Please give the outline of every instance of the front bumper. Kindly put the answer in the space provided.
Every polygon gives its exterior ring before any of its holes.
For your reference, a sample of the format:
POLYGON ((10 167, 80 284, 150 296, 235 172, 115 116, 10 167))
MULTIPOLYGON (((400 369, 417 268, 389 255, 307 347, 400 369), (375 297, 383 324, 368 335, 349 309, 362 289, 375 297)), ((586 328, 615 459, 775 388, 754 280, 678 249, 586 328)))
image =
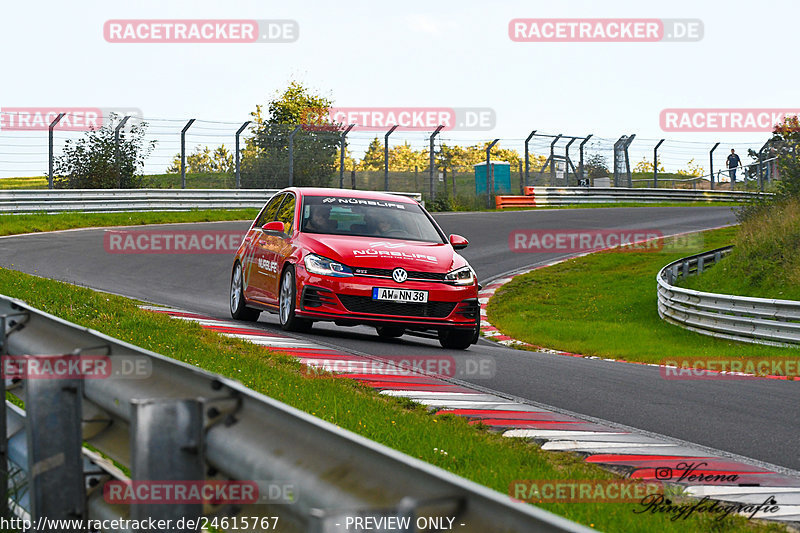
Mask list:
POLYGON ((345 278, 332 278, 310 274, 301 266, 298 271, 298 299, 296 310, 297 316, 317 320, 331 320, 342 323, 381 326, 393 325, 411 328, 431 328, 438 329, 455 327, 472 329, 476 327, 479 311, 477 296, 477 284, 466 286, 457 286, 440 282, 410 281, 400 284, 391 279, 356 276, 345 278), (372 300, 373 287, 384 287, 428 291, 428 303, 406 303, 372 300))

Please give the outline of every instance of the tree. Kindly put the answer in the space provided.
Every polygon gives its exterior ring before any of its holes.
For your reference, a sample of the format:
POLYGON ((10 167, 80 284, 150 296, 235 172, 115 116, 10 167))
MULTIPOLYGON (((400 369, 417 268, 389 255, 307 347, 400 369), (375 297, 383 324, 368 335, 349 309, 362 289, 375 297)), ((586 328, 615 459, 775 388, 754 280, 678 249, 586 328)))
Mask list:
POLYGON ((591 154, 586 160, 585 167, 586 174, 589 179, 608 177, 610 174, 607 161, 603 154, 591 154))
POLYGON ((83 138, 66 141, 62 154, 54 159, 54 188, 86 189, 115 188, 141 188, 144 180, 142 173, 145 161, 157 142, 144 140, 148 123, 141 121, 132 125, 126 133, 121 133, 118 148, 115 142, 115 129, 119 122, 119 116, 112 113, 108 122, 98 129, 87 132, 83 138))
MULTIPOLYGON (((258 188, 282 187, 288 185, 289 167, 289 140, 296 127, 307 121, 310 110, 319 115, 326 114, 333 102, 327 98, 314 94, 299 82, 292 81, 282 93, 276 95, 267 105, 269 116, 264 120, 260 104, 251 114, 254 124, 254 135, 245 141, 241 167, 243 187, 258 188)), ((301 186, 327 186, 331 184, 338 162, 337 158, 341 132, 336 124, 326 128, 303 127, 294 134, 293 151, 294 184, 301 186)))
MULTIPOLYGON (((235 170, 233 156, 223 144, 212 152, 209 146, 202 147, 197 146, 193 152, 186 157, 186 170, 190 173, 225 173, 232 174, 235 170)), ((181 161, 180 154, 176 154, 171 165, 167 170, 167 173, 180 173, 181 161)))
MULTIPOLYGON (((643 157, 641 161, 636 164, 632 172, 643 173, 652 173, 654 169, 653 163, 649 161, 646 157, 643 157)), ((658 171, 663 173, 665 170, 662 164, 659 163, 658 171)))
POLYGON ((694 158, 693 158, 687 162, 687 168, 678 170, 677 173, 679 175, 693 177, 698 177, 704 175, 704 169, 701 165, 696 164, 694 158))
POLYGON ((384 151, 383 144, 376 136, 370 143, 362 158, 360 163, 358 165, 358 170, 367 171, 374 171, 383 170, 384 166, 384 151))

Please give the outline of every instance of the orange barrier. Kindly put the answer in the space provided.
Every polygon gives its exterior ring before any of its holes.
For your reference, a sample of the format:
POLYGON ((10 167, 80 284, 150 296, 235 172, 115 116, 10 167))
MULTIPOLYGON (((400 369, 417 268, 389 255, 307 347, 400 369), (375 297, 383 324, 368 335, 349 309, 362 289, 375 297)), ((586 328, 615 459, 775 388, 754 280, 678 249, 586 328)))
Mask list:
POLYGON ((523 190, 524 190, 524 195, 528 196, 532 196, 535 194, 533 186, 525 186, 523 190))
POLYGON ((501 209, 509 207, 536 207, 535 197, 531 196, 496 196, 496 208, 501 209))

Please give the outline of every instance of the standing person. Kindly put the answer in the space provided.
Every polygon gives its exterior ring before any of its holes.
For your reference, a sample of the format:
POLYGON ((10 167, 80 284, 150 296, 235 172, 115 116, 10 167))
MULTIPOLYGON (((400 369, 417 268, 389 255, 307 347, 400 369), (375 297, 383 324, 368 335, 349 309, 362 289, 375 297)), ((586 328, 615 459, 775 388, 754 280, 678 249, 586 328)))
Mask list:
POLYGON ((735 187, 736 175, 737 168, 741 165, 741 161, 738 155, 736 154, 734 149, 731 149, 731 154, 727 158, 727 164, 731 181, 731 191, 735 187))

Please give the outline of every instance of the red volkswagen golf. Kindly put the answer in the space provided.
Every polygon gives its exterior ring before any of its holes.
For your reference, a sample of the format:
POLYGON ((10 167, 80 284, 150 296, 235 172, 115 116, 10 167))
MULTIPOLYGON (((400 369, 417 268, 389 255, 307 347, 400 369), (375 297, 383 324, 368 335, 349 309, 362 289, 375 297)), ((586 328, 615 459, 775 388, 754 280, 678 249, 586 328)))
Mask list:
POLYGON ((372 325, 381 337, 399 337, 407 331, 437 332, 441 345, 446 348, 464 349, 477 342, 479 327, 478 283, 474 271, 456 251, 467 246, 469 241, 458 235, 446 237, 433 218, 414 199, 377 192, 316 188, 290 188, 279 192, 269 201, 252 224, 235 256, 231 277, 230 307, 233 318, 255 321, 262 311, 277 312, 284 330, 307 331, 315 321, 332 321, 341 326, 372 325))

